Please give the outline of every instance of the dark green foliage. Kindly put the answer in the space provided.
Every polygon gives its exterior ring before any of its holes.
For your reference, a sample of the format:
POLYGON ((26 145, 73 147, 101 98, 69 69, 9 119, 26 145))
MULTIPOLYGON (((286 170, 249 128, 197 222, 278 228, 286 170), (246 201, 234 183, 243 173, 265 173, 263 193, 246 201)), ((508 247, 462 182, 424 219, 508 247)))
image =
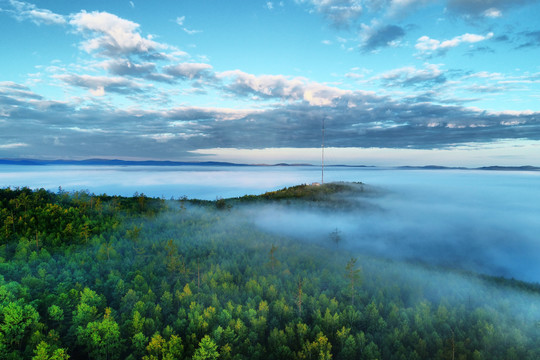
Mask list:
MULTIPOLYGON (((353 185, 349 183, 329 183, 321 185, 299 185, 282 189, 277 191, 269 192, 257 197, 262 199, 271 200, 296 199, 302 199, 312 201, 321 201, 326 199, 331 195, 348 191, 353 191, 354 189, 353 185)), ((361 183, 356 184, 361 186, 361 183)))
POLYGON ((117 227, 123 216, 154 215, 166 208, 163 200, 150 198, 137 194, 130 198, 102 195, 96 195, 85 192, 66 193, 60 190, 57 194, 41 189, 34 191, 27 188, 18 189, 0 189, 0 245, 9 243, 13 240, 19 240, 20 245, 17 250, 25 254, 31 251, 39 252, 43 247, 48 248, 74 244, 88 243, 93 236, 111 233, 117 227))
POLYGON ((300 185, 284 188, 280 190, 265 193, 261 195, 247 195, 238 198, 226 199, 228 206, 250 204, 264 204, 273 203, 301 209, 312 208, 331 211, 335 209, 342 210, 376 209, 374 205, 365 200, 371 197, 380 195, 381 191, 375 188, 367 187, 362 183, 358 182, 351 183, 339 182, 331 183, 308 185, 300 185))
POLYGON ((242 211, 242 205, 268 201, 303 201, 336 205, 334 200, 364 189, 358 184, 326 184, 322 186, 300 186, 255 197, 209 202, 193 200, 165 201, 136 194, 131 198, 25 189, 0 189, 1 241, 0 256, 0 359, 7 359, 195 359, 540 359, 539 322, 540 289, 535 284, 390 262, 351 253, 341 246, 321 246, 268 234, 258 229, 242 211))

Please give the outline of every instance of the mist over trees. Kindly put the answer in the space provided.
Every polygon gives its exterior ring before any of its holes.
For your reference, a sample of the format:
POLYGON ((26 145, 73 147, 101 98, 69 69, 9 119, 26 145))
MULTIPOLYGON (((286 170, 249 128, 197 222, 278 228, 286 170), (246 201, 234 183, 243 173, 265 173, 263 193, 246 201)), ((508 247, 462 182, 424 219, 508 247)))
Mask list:
POLYGON ((349 196, 368 196, 360 186, 337 184, 320 187, 296 187, 262 195, 212 201, 190 200, 165 200, 136 193, 130 198, 87 193, 6 188, 0 191, 0 359, 398 359, 539 359, 540 286, 535 284, 431 266, 414 265, 375 257, 346 247, 340 228, 334 223, 318 242, 266 231, 257 224, 257 210, 264 206, 305 207, 321 210, 357 204, 344 202, 349 196))

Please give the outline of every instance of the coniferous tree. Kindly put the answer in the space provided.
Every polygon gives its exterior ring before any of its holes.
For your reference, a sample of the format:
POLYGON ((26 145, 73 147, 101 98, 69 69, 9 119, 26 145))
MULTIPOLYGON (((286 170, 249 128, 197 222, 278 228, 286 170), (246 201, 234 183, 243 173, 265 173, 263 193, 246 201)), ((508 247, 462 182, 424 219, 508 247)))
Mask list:
POLYGON ((206 334, 200 342, 198 347, 195 352, 193 356, 193 360, 214 360, 218 358, 219 354, 217 350, 217 346, 213 340, 206 334))
POLYGON ((360 285, 361 277, 361 270, 356 268, 356 263, 357 259, 352 257, 346 265, 346 277, 349 281, 349 292, 351 299, 351 305, 355 306, 354 305, 354 300, 357 289, 360 285))

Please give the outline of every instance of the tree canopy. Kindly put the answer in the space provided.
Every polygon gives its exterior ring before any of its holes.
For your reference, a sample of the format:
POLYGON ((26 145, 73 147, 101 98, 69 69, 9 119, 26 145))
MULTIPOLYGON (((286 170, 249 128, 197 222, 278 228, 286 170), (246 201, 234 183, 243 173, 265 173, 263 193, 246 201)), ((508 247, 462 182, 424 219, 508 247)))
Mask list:
POLYGON ((406 359, 539 359, 540 286, 534 284, 470 273, 383 260, 350 251, 322 234, 326 241, 319 243, 294 239, 265 232, 239 211, 242 207, 270 201, 313 201, 336 207, 335 199, 348 196, 349 191, 365 191, 356 184, 351 188, 345 185, 294 189, 252 197, 210 202, 184 199, 167 201, 136 194, 130 198, 87 193, 5 188, 0 191, 0 359, 406 359))

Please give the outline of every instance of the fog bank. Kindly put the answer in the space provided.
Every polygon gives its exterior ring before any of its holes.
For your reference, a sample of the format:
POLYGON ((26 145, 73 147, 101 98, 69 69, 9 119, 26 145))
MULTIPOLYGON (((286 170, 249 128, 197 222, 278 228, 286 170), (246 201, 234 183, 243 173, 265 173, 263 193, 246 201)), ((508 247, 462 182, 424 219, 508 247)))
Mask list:
MULTIPOLYGON (((540 172, 450 170, 405 170, 374 168, 346 168, 332 167, 325 170, 325 181, 359 181, 382 190, 384 195, 373 198, 358 198, 370 208, 359 211, 321 210, 278 207, 263 207, 249 214, 262 229, 310 240, 329 243, 329 234, 337 228, 342 239, 340 246, 387 258, 418 261, 540 283, 540 172)), ((0 186, 25 186, 55 190, 60 186, 68 191, 86 189, 97 194, 130 196, 135 192, 157 197, 172 198, 186 197, 212 200, 249 194, 259 194, 287 186, 320 181, 320 169, 316 167, 223 167, 201 166, 163 167, 139 166, 2 166, 0 174, 0 186)))
POLYGON ((540 192, 537 188, 538 175, 534 174, 521 174, 470 172, 409 172, 395 173, 396 177, 387 181, 380 196, 365 198, 360 196, 355 200, 366 205, 361 210, 324 210, 316 208, 292 208, 285 206, 266 206, 251 213, 259 226, 269 231, 336 246, 330 239, 330 234, 337 229, 341 239, 337 246, 385 258, 414 261, 540 283, 540 192))

